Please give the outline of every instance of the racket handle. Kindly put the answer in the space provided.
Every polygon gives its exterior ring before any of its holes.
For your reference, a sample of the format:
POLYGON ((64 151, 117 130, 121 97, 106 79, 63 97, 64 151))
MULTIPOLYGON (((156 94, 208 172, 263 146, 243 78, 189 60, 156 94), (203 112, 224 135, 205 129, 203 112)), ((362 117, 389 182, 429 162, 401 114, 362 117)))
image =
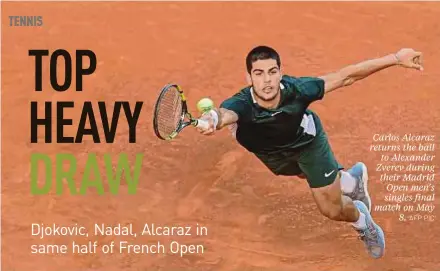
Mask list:
POLYGON ((205 120, 199 119, 198 118, 196 127, 205 130, 209 129, 209 122, 205 120))

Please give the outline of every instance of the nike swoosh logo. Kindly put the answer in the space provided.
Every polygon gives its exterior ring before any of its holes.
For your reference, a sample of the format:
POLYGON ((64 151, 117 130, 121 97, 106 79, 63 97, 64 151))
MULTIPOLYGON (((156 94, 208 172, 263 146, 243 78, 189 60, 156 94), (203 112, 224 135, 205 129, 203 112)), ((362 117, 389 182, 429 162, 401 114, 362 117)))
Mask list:
POLYGON ((279 112, 275 112, 270 115, 273 116, 274 116, 282 112, 283 111, 277 111, 279 112))
POLYGON ((323 174, 326 176, 324 177, 329 177, 335 170, 332 171, 328 173, 323 174))

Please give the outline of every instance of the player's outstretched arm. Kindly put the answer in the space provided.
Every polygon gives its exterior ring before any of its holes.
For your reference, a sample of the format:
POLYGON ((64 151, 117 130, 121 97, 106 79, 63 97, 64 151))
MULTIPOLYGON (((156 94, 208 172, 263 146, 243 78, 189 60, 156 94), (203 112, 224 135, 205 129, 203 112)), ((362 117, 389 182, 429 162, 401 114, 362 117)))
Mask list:
POLYGON ((205 135, 209 135, 213 134, 216 130, 219 130, 229 125, 237 122, 239 117, 238 116, 235 112, 224 108, 215 108, 210 111, 204 114, 200 117, 200 119, 208 121, 209 125, 209 128, 205 130, 203 129, 198 128, 199 132, 205 135))
POLYGON ((405 48, 400 50, 396 53, 387 55, 382 57, 365 61, 355 64, 347 66, 336 72, 318 77, 325 81, 325 93, 329 92, 345 86, 348 86, 377 72, 386 68, 398 65, 408 68, 412 68, 423 71, 422 60, 422 53, 415 51, 412 49, 405 48))

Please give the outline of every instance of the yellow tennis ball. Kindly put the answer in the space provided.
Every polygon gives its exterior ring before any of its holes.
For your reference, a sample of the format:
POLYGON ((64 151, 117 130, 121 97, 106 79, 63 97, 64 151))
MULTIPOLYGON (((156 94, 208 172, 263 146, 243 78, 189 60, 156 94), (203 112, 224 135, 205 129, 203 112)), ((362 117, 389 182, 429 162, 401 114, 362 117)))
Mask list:
POLYGON ((214 108, 214 103, 211 99, 207 98, 202 98, 204 99, 199 100, 197 104, 197 108, 200 113, 203 113, 208 111, 214 108))

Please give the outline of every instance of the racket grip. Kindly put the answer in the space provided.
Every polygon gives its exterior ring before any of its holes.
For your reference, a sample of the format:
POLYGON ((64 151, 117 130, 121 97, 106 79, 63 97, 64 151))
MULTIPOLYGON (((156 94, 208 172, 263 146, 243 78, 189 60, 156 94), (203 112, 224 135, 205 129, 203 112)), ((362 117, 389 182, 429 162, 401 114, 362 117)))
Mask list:
POLYGON ((205 130, 209 129, 209 122, 205 120, 199 119, 198 118, 196 127, 205 130))

